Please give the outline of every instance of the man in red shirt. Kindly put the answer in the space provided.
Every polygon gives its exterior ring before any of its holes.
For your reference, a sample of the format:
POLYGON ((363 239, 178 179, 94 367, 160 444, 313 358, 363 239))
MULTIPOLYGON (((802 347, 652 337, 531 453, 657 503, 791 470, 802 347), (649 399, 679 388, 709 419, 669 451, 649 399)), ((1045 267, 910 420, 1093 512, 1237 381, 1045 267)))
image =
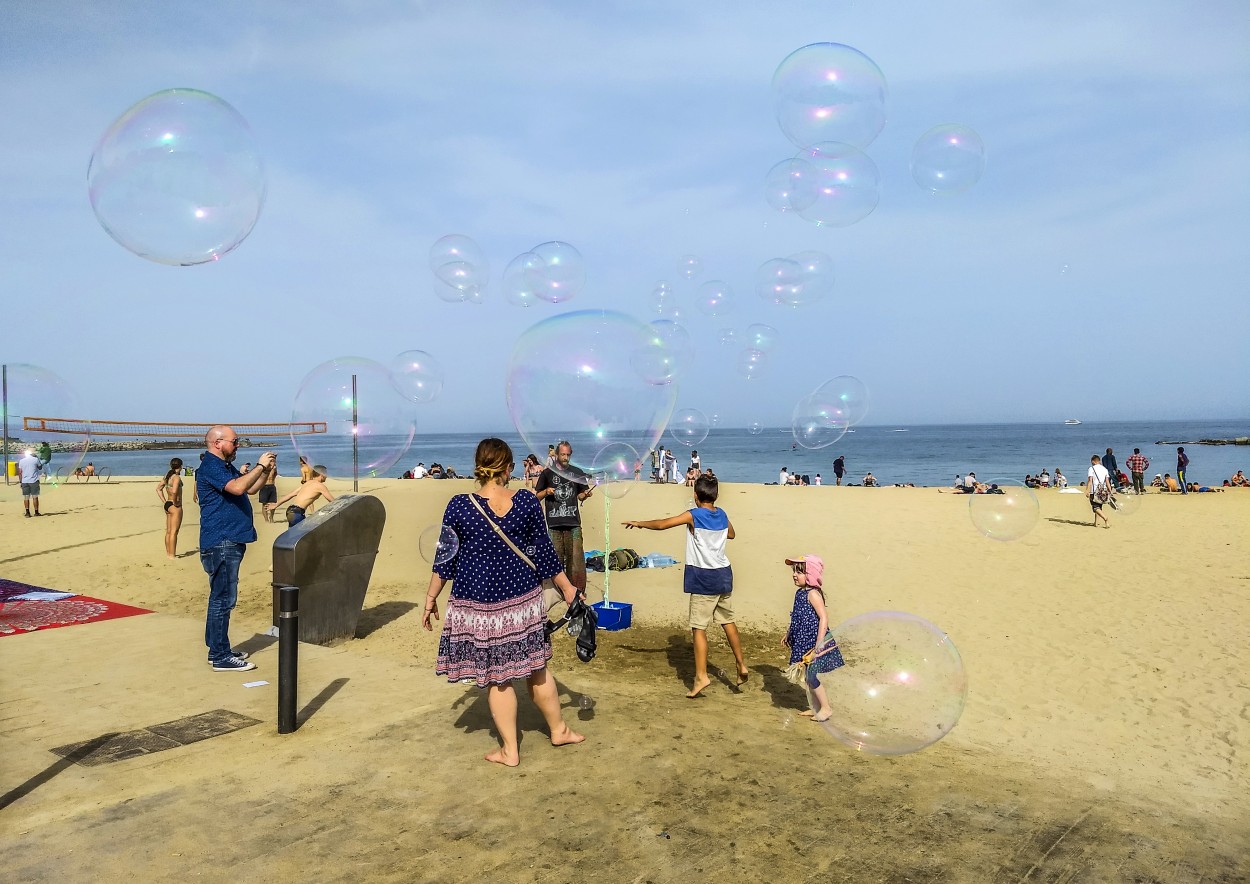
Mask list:
POLYGON ((1133 453, 1126 460, 1126 464, 1129 468, 1132 478, 1133 493, 1144 494, 1144 473, 1149 467, 1150 461, 1142 455, 1139 448, 1134 448, 1133 453))

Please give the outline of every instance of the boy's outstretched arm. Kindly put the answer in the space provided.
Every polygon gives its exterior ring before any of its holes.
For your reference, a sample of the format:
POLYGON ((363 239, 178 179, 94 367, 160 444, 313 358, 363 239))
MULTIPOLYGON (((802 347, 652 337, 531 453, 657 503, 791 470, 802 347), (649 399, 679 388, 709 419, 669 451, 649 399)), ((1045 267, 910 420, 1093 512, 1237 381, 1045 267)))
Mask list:
POLYGON ((622 523, 625 528, 642 528, 652 530, 664 530, 681 525, 693 525, 693 518, 689 510, 668 518, 656 520, 644 520, 626 521, 622 523))

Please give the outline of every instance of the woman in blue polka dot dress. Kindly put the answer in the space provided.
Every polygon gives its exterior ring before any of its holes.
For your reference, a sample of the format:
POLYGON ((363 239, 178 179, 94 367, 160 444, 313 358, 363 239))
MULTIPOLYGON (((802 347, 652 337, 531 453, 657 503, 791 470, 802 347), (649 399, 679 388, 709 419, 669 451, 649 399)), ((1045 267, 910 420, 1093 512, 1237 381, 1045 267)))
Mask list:
POLYGON ((529 490, 511 491, 507 486, 514 464, 511 448, 501 439, 490 438, 480 441, 475 456, 475 478, 481 488, 477 493, 456 495, 447 506, 442 522, 454 530, 460 545, 450 560, 436 565, 430 581, 422 624, 428 632, 439 615, 437 599, 449 579, 452 586, 439 644, 436 671, 452 682, 473 682, 487 691, 488 703, 502 746, 484 757, 489 761, 515 767, 519 762, 517 730, 517 702, 512 680, 526 678, 531 696, 547 721, 553 746, 582 742, 585 738, 571 730, 562 718, 556 684, 546 668, 552 653, 544 631, 546 618, 541 581, 551 579, 569 603, 578 592, 566 577, 549 538, 541 505, 529 490), (511 548, 500 532, 521 552, 511 548))

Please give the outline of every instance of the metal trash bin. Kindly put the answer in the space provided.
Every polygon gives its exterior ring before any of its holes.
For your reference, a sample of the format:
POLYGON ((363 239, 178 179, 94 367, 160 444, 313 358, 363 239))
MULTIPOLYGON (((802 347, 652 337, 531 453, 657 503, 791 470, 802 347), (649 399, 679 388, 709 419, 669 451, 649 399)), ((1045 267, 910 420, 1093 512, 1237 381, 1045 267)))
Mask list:
MULTIPOLYGON (((275 585, 299 586, 298 640, 327 645, 354 636, 385 523, 385 508, 377 498, 365 495, 343 495, 283 533, 273 543, 273 581, 275 585)), ((276 628, 279 621, 278 600, 275 592, 273 622, 276 628)))

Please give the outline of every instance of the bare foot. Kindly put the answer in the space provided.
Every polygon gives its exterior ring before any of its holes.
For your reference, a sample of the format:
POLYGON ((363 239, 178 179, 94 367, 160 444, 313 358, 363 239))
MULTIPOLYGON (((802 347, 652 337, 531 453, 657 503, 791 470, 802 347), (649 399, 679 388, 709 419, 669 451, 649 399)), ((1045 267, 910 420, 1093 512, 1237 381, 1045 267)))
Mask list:
POLYGON ((811 710, 803 710, 798 713, 799 716, 805 717, 809 717, 809 718, 814 716, 814 712, 811 710))
POLYGON ((705 675, 701 680, 696 678, 693 688, 686 696, 690 699, 697 698, 703 690, 711 684, 711 680, 705 675))
POLYGON ((814 722, 823 722, 828 721, 831 716, 831 711, 827 710, 817 715, 813 715, 811 720, 814 722))
POLYGON ((557 746, 570 745, 580 743, 585 740, 585 736, 572 731, 566 724, 560 733, 552 735, 551 742, 553 746, 557 746))
POLYGON ((745 669, 738 672, 737 685, 741 686, 747 682, 749 677, 749 670, 745 669))
POLYGON ((483 757, 488 761, 509 767, 517 767, 519 764, 519 751, 508 753, 501 747, 483 757))

